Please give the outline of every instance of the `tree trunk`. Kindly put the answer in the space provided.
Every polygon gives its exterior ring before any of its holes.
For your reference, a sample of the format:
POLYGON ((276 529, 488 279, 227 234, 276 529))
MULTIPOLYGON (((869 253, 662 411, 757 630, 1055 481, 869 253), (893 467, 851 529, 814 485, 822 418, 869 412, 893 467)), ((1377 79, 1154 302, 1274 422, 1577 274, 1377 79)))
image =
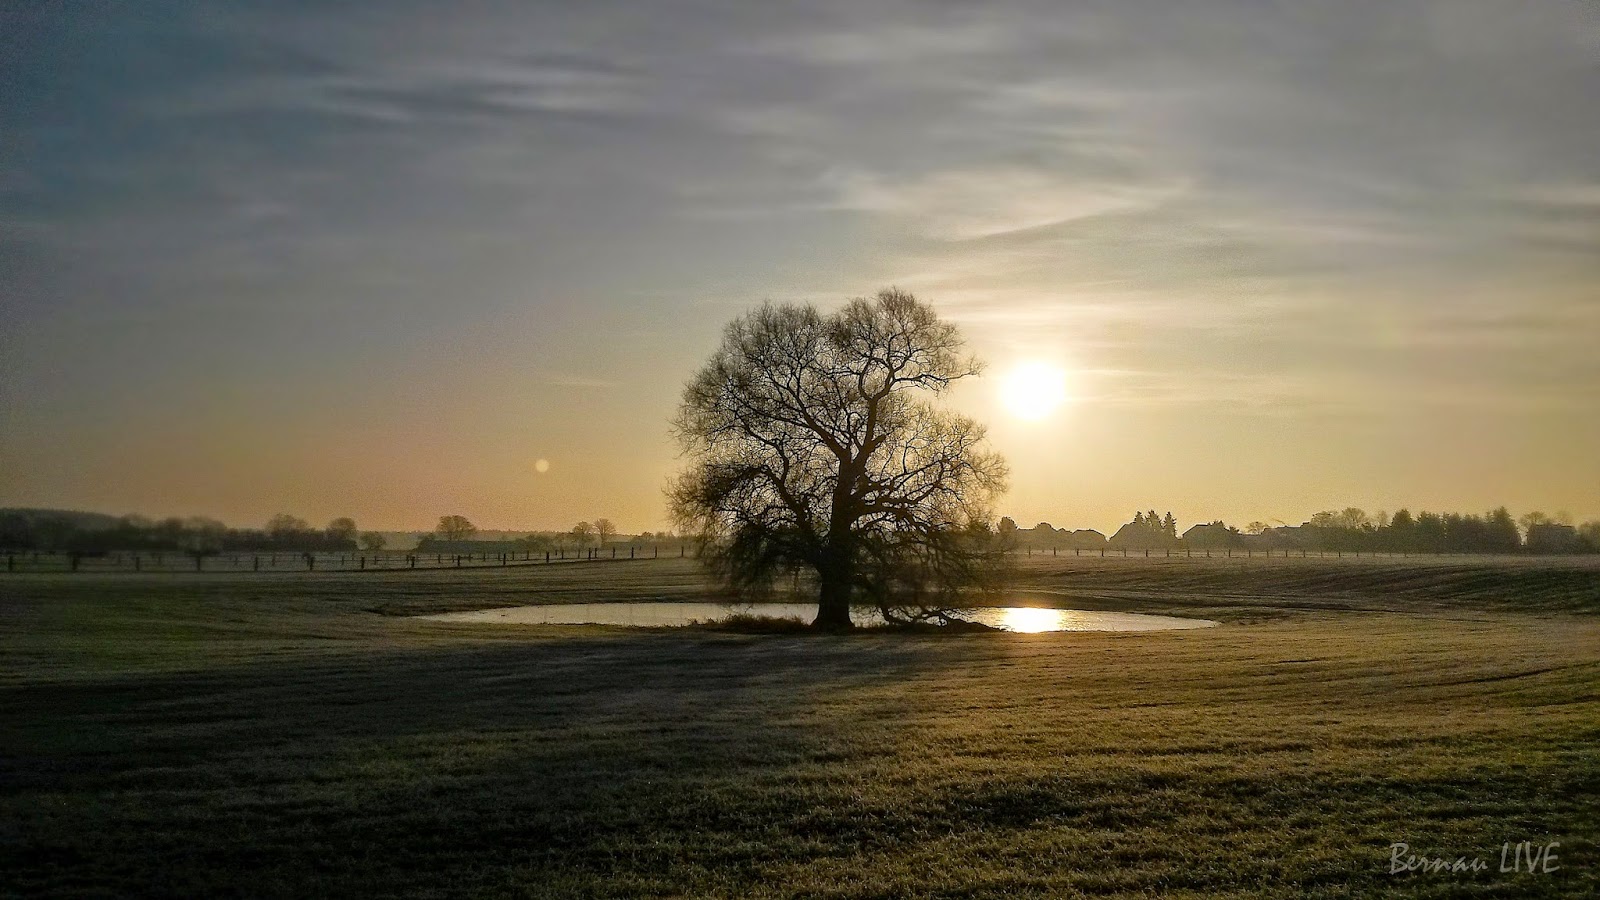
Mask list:
POLYGON ((850 580, 836 572, 824 573, 821 579, 818 614, 812 625, 818 629, 841 630, 849 629, 853 627, 850 617, 850 601, 851 597, 850 580))
POLYGON ((827 540, 818 573, 820 585, 818 615, 812 626, 821 629, 841 630, 853 628, 850 618, 850 603, 854 581, 854 550, 849 529, 853 523, 850 488, 859 478, 859 464, 842 459, 839 478, 834 488, 827 540))

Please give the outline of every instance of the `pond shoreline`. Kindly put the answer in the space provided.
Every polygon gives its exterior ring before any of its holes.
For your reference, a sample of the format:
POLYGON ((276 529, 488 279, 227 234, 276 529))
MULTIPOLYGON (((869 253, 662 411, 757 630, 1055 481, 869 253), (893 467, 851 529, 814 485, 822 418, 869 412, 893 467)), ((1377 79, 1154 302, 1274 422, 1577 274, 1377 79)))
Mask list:
MULTIPOLYGON (((433 622, 508 625, 604 625, 643 628, 681 627, 695 625, 712 626, 727 619, 809 622, 815 615, 815 604, 769 602, 761 603, 729 604, 705 602, 640 602, 545 604, 419 615, 411 618, 433 622)), ((1022 633, 1056 632, 1165 631, 1213 627, 1220 624, 1216 620, 1124 612, 1066 609, 1032 606, 981 606, 962 609, 968 622, 1002 631, 1022 633)), ((857 625, 876 626, 885 624, 874 609, 861 607, 854 614, 857 625)))

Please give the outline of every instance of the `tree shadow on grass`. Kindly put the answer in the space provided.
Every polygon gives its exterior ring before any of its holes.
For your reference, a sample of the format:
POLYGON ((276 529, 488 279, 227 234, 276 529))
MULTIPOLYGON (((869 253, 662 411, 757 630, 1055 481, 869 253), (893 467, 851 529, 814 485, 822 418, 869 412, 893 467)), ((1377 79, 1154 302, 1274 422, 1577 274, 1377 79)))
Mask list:
POLYGON ((320 895, 550 890, 556 894, 608 884, 625 894, 682 889, 682 866, 732 875, 774 854, 812 851, 851 827, 870 840, 872 822, 834 822, 838 809, 813 824, 832 837, 805 834, 809 800, 794 780, 827 779, 829 766, 861 763, 879 751, 851 729, 872 723, 871 704, 852 711, 853 696, 960 663, 983 639, 926 641, 887 637, 773 638, 654 634, 295 659, 195 673, 4 687, 6 751, 0 764, 14 887, 32 893, 320 895), (775 837, 770 830, 779 822, 802 823, 775 837))

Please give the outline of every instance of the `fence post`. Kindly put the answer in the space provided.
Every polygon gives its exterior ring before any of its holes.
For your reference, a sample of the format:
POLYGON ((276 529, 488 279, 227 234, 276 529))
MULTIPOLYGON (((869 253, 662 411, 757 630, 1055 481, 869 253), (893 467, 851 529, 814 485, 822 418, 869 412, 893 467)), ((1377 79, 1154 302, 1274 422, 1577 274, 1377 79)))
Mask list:
POLYGON ((547 549, 544 554, 544 560, 547 565, 550 561, 550 553, 547 549))
POLYGON ((260 565, 260 561, 259 556, 254 556, 252 562, 252 571, 259 571, 260 565))
POLYGON ((14 555, 8 553, 7 558, 7 568, 8 572, 14 571, 14 564, 15 562, 14 555))
POLYGON ((133 558, 134 560, 134 568, 136 572, 142 571, 142 559, 139 554, 135 554, 133 558))
POLYGON ((364 570, 366 566, 366 558, 364 555, 359 558, 359 570, 364 570))

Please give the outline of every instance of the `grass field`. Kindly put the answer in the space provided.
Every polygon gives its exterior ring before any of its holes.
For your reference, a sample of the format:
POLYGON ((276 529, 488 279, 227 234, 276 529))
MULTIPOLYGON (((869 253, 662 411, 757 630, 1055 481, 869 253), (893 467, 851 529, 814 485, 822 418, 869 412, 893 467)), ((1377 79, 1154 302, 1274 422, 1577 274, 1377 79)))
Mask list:
POLYGON ((1600 568, 1588 560, 1101 560, 1037 557, 1025 560, 1020 598, 1039 604, 1199 615, 1225 622, 1219 629, 1137 634, 760 636, 676 630, 444 625, 411 621, 406 614, 541 602, 695 598, 707 592, 693 565, 676 559, 461 572, 237 575, 16 575, 0 578, 0 890, 13 895, 322 896, 326 895, 775 896, 1594 896, 1600 889, 1600 568), (1481 857, 1488 872, 1388 874, 1393 841, 1430 857, 1481 857), (1502 843, 1560 841, 1554 874, 1499 873, 1502 843))

